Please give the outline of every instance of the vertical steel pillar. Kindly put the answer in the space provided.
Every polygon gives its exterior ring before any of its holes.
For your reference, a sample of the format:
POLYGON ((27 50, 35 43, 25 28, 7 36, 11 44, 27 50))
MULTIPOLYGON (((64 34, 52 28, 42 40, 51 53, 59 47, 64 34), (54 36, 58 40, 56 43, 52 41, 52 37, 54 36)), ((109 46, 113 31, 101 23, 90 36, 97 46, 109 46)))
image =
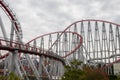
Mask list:
MULTIPOLYGON (((72 37, 72 41, 73 39, 72 43, 73 45, 72 46, 72 50, 75 46, 76 48, 77 42, 77 36, 73 34, 72 37)), ((74 24, 74 32, 78 33, 77 32, 77 24, 74 24)), ((73 58, 76 59, 77 55, 77 51, 73 53, 73 58)))
MULTIPOLYGON (((115 55, 115 48, 114 39, 114 35, 112 27, 112 24, 110 24, 109 27, 109 58, 111 55, 115 55)), ((113 75, 112 68, 113 67, 109 67, 110 70, 109 71, 110 75, 113 75)), ((110 63, 116 60, 115 59, 114 56, 111 60, 110 58, 110 63)))
POLYGON ((44 64, 45 59, 44 56, 42 56, 43 58, 42 64, 43 70, 48 76, 49 79, 51 80, 50 74, 48 72, 45 65, 44 64))
POLYGON ((93 49, 93 39, 92 35, 91 24, 89 20, 88 24, 88 28, 87 39, 87 47, 88 55, 89 55, 88 59, 90 59, 90 56, 93 60, 95 57, 95 55, 93 49))
POLYGON ((10 66, 11 70, 10 68, 11 72, 15 72, 16 69, 15 64, 16 59, 17 61, 17 56, 16 52, 12 52, 11 61, 12 61, 11 64, 11 68, 10 66))
MULTIPOLYGON (((103 21, 102 26, 102 53, 104 57, 105 58, 109 57, 108 54, 109 54, 108 51, 108 42, 106 30, 105 23, 103 21)), ((109 59, 105 59, 104 62, 107 63, 109 62, 109 59)))
MULTIPOLYGON (((110 24, 109 29, 109 58, 110 56, 115 54, 115 50, 114 39, 114 35, 112 27, 112 24, 110 24)), ((111 61, 109 62, 112 62, 116 59, 113 58, 109 60, 111 61)))
POLYGON ((10 68, 11 71, 9 72, 13 72, 20 76, 22 79, 23 77, 23 76, 21 72, 20 67, 18 63, 18 51, 16 50, 13 52, 11 53, 13 53, 11 57, 12 62, 11 63, 11 68, 10 66, 11 70, 10 68))
MULTIPOLYGON (((86 39, 85 38, 84 24, 83 24, 83 21, 81 22, 81 27, 80 27, 81 29, 80 29, 80 34, 82 36, 83 42, 79 50, 80 51, 80 54, 78 56, 81 56, 80 58, 83 56, 84 58, 83 58, 83 61, 85 62, 85 58, 87 59, 87 56, 88 56, 83 47, 83 46, 86 47, 86 42, 85 41, 86 39), (81 56, 81 55, 83 55, 81 56), (85 56, 84 55, 85 55, 85 56)), ((81 60, 81 59, 80 60, 81 60)))
POLYGON ((39 58, 39 68, 38 69, 41 80, 42 80, 42 73, 43 67, 42 66, 42 62, 43 60, 41 55, 39 58))
POLYGON ((62 46, 63 55, 65 56, 67 54, 68 50, 68 44, 67 33, 63 33, 63 39, 62 43, 63 41, 62 46))
POLYGON ((13 55, 15 59, 15 66, 17 74, 21 77, 22 80, 23 76, 23 75, 20 69, 20 66, 18 60, 18 51, 16 50, 14 55, 13 53, 13 55))
MULTIPOLYGON (((120 53, 120 39, 119 28, 120 27, 116 26, 116 30, 115 39, 115 49, 116 47, 115 51, 115 55, 120 53)), ((116 58, 118 57, 116 55, 115 61, 118 59, 120 58, 116 58)))
POLYGON ((49 48, 51 52, 51 49, 50 49, 52 45, 52 37, 50 33, 49 37, 48 46, 48 50, 49 48))
MULTIPOLYGON (((14 53, 10 52, 8 58, 8 62, 9 60, 8 64, 8 68, 10 71, 14 71, 12 69, 13 65, 12 67, 13 63, 12 60, 13 54, 14 53)), ((11 43, 13 41, 14 33, 14 25, 12 21, 11 28, 10 39, 11 43)), ((10 47, 12 45, 10 42, 10 47)))
POLYGON ((55 60, 51 59, 50 64, 50 71, 49 72, 52 79, 53 73, 53 65, 54 61, 55 60))
POLYGON ((23 71, 25 78, 25 79, 29 80, 29 79, 25 70, 23 66, 23 65, 19 59, 18 58, 18 63, 20 66, 22 71, 23 71))
POLYGON ((58 69, 58 74, 57 75, 59 80, 61 76, 60 74, 61 68, 60 70, 61 66, 60 68, 60 63, 59 61, 57 65, 58 69))
POLYGON ((25 54, 25 56, 32 69, 34 73, 36 78, 38 79, 36 80, 41 80, 40 77, 39 73, 33 62, 30 58, 28 54, 25 54))
POLYGON ((0 18, 0 25, 3 35, 4 39, 7 40, 8 40, 8 38, 3 24, 1 17, 0 18))
MULTIPOLYGON (((100 37, 99 32, 98 24, 99 23, 95 22, 95 30, 94 43, 94 48, 95 58, 99 59, 97 60, 98 63, 100 57, 101 59, 103 57, 103 56, 101 52, 102 52, 101 49, 100 37)), ((103 60, 101 60, 101 61, 102 61, 103 60)))
POLYGON ((58 45, 57 46, 58 51, 57 49, 58 52, 58 55, 61 56, 63 56, 61 50, 61 41, 59 36, 61 35, 58 33, 57 36, 58 43, 57 41, 58 45))
MULTIPOLYGON (((4 39, 7 40, 8 40, 8 38, 3 24, 1 17, 0 18, 0 24, 1 30, 3 34, 4 39)), ((6 57, 5 61, 4 66, 5 71, 7 68, 7 64, 8 62, 6 57)), ((9 45, 9 43, 5 43, 8 45, 9 45)), ((6 72, 3 73, 6 74, 6 72)))

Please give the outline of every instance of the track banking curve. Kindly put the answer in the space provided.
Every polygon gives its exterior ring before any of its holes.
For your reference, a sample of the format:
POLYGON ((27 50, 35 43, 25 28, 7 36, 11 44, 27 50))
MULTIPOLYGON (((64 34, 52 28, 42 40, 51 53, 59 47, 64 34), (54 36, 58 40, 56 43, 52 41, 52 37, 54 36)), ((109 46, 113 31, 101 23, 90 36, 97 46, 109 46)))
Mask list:
MULTIPOLYGON (((32 54, 42 56, 43 55, 47 57, 50 57, 54 59, 59 60, 62 62, 63 62, 64 65, 64 61, 60 56, 54 55, 54 54, 49 52, 49 53, 48 55, 48 51, 46 51, 43 53, 40 52, 42 51, 38 48, 35 48, 31 46, 17 43, 16 42, 12 42, 0 39, 0 50, 4 50, 13 51, 17 50, 20 54, 21 52, 27 54, 32 54), (9 46, 5 44, 1 44, 3 43, 4 43, 8 42, 12 44, 9 46), (50 55, 49 56, 49 54, 50 54, 50 55)), ((5 56, 1 57, 0 58, 6 58, 4 57, 8 56, 8 52, 5 56)))
POLYGON ((16 31, 16 34, 20 35, 22 38, 23 33, 22 35, 22 31, 20 23, 17 18, 13 11, 11 10, 9 6, 4 0, 0 0, 0 3, 1 7, 4 11, 11 21, 12 22, 13 22, 15 26, 14 27, 16 31))
MULTIPOLYGON (((91 63, 99 64, 103 63, 104 64, 109 64, 102 68, 103 69, 107 68, 116 63, 120 61, 119 55, 120 53, 120 36, 119 32, 120 28, 120 25, 112 22, 101 20, 96 20, 92 19, 84 20, 77 21, 73 23, 66 28, 62 31, 54 32, 42 35, 35 38, 25 44, 19 44, 22 43, 22 36, 23 36, 21 27, 19 22, 15 14, 14 13, 6 3, 4 0, 0 0, 0 3, 1 7, 9 18, 11 22, 14 26, 11 27, 13 27, 18 38, 18 42, 9 41, 4 39, 0 39, 0 50, 3 50, 13 52, 17 50, 20 53, 34 55, 38 55, 42 62, 41 63, 42 66, 39 68, 42 69, 43 66, 45 69, 44 73, 47 74, 51 79, 51 75, 49 75, 50 71, 49 68, 53 68, 57 66, 57 67, 53 74, 51 69, 51 72, 52 76, 56 76, 55 75, 59 76, 57 72, 57 68, 59 68, 59 71, 63 70, 58 66, 62 64, 57 65, 57 61, 58 62, 62 62, 64 66, 65 62, 65 60, 69 59, 73 59, 73 58, 91 63), (47 60, 49 64, 45 65, 47 60), (8 43, 9 44, 4 44, 4 43, 8 43), (56 62, 54 65, 55 60, 56 62)), ((29 62, 33 69, 33 71, 36 70, 35 73, 38 80, 40 76, 32 62, 29 62)), ((6 53, 6 54, 0 56, 0 59, 6 58, 9 54, 10 53, 6 53)), ((30 60, 27 55, 26 55, 28 59, 29 60, 30 60)), ((40 74, 43 72, 41 70, 41 73, 40 74)), ((14 64, 16 64, 15 61, 14 64)))
MULTIPOLYGON (((17 57, 16 53, 17 55, 17 51, 18 53, 21 52, 25 54, 24 57, 25 55, 26 59, 31 67, 31 68, 33 71, 37 80, 39 80, 40 76, 41 75, 42 77, 42 74, 39 73, 42 71, 40 69, 38 73, 37 69, 32 61, 29 56, 30 55, 26 55, 27 52, 27 54, 31 54, 38 55, 40 58, 41 60, 42 58, 44 63, 44 58, 49 58, 49 61, 51 61, 50 65, 48 66, 51 67, 51 71, 52 69, 51 65, 52 66, 55 63, 60 63, 55 66, 59 66, 57 65, 62 66, 62 62, 64 65, 64 59, 57 55, 46 50, 45 49, 43 53, 42 50, 39 48, 32 47, 28 45, 24 45, 22 42, 22 36, 23 36, 21 27, 16 16, 9 6, 4 0, 0 0, 0 6, 4 11, 9 18, 12 24, 11 28, 12 27, 13 31, 15 31, 15 34, 16 42, 13 42, 13 40, 14 32, 13 33, 11 29, 11 36, 13 37, 10 37, 10 41, 9 42, 6 38, 7 38, 7 36, 3 36, 5 37, 5 39, 0 39, 0 50, 8 51, 12 53, 13 53, 11 58, 10 59, 10 60, 14 60, 11 62, 10 63, 8 59, 8 63, 7 64, 9 65, 5 65, 9 68, 10 68, 10 71, 16 72, 14 68, 12 67, 16 67, 17 72, 19 73, 16 73, 20 75, 20 77, 22 77, 24 73, 26 76, 26 73, 25 73, 23 68, 21 64, 17 58, 17 57), (52 62, 53 60, 54 62, 53 64, 52 62), (22 69, 20 72, 21 67, 22 69), (15 52, 16 54, 14 54, 15 52), (15 58, 12 58, 13 57, 15 58)), ((41 62, 39 66, 43 66, 44 70, 44 73, 50 78, 51 78, 46 68, 48 68, 44 65, 45 64, 41 62)), ((2 59, 9 55, 9 53, 6 54, 1 56, 0 58, 2 59)), ((58 74, 60 74, 56 72, 56 76, 58 74)), ((55 74, 54 72, 53 76, 55 74)), ((5 33, 4 31, 3 34, 5 33)), ((3 25, 2 27, 4 27, 3 25)), ((52 77, 52 74, 51 75, 52 77)))
MULTIPOLYGON (((119 43, 120 45, 120 39, 119 41, 120 37, 118 36, 120 36, 119 32, 120 28, 120 25, 109 21, 99 20, 91 19, 87 19, 89 20, 83 20, 77 21, 68 26, 68 27, 62 32, 69 31, 75 32, 81 35, 83 39, 83 43, 82 44, 86 50, 85 49, 83 53, 87 53, 86 55, 89 57, 86 57, 87 61, 91 61, 92 63, 92 60, 94 64, 99 64, 103 63, 101 64, 107 64, 103 67, 101 67, 101 69, 105 69, 109 68, 108 69, 112 66, 113 66, 114 63, 116 63, 120 62, 120 57, 119 57, 120 52, 120 48, 119 43), (92 54, 94 55, 89 55, 92 54), (85 30, 86 28, 86 32, 85 30), (73 27, 75 28, 72 28, 73 27), (85 39, 86 38, 88 39, 85 39), (98 56, 95 56, 96 55, 98 56)), ((106 73, 110 74, 108 75, 112 74, 114 74, 110 72, 112 71, 106 73)))
MULTIPOLYGON (((20 23, 17 18, 15 14, 6 2, 5 0, 0 0, 0 5, 2 6, 0 6, 3 10, 10 20, 10 21, 15 25, 11 27, 14 27, 16 35, 18 36, 16 37, 20 36, 18 37, 22 39, 23 35, 20 23)), ((1 54, 0 59, 1 59, 7 56, 8 56, 9 53, 6 54, 2 55, 1 54)))
MULTIPOLYGON (((108 21, 100 20, 90 19, 86 19, 88 20, 83 20, 77 21, 73 23, 63 30, 61 34, 60 33, 59 37, 64 33, 67 31, 75 32, 81 35, 81 32, 76 32, 78 31, 73 29, 76 29, 73 27, 81 27, 82 26, 84 30, 85 27, 83 25, 84 22, 87 23, 88 27, 90 26, 91 28, 90 23, 91 22, 97 23, 95 24, 97 25, 99 23, 103 23, 103 26, 105 26, 105 24, 115 25, 116 27, 120 27, 120 25, 119 24, 108 21), (77 26, 77 24, 79 24, 80 22, 81 26, 77 26)), ((56 40, 49 49, 50 49, 54 46, 57 41, 57 38, 56 40)), ((65 57, 69 56, 70 55, 66 55, 65 57)), ((82 35, 82 37, 83 37, 83 36, 82 35)), ((84 40, 84 39, 83 38, 83 40, 84 40)), ((73 51, 73 53, 74 53, 74 52, 73 51)))
MULTIPOLYGON (((66 52, 64 56, 62 54, 61 57, 65 58, 66 57, 72 54, 72 53, 74 53, 76 50, 79 49, 82 44, 82 38, 81 35, 75 32, 67 31, 63 33, 63 31, 53 32, 52 33, 44 34, 44 35, 39 36, 29 41, 27 44, 31 44, 31 43, 34 43, 34 41, 37 41, 37 39, 40 39, 46 36, 48 36, 48 38, 46 39, 51 40, 49 38, 51 38, 51 35, 54 35, 54 34, 57 35, 56 38, 52 42, 48 41, 48 45, 49 43, 54 43, 55 40, 58 46, 58 43, 59 43, 59 45, 60 45, 60 42, 59 42, 60 40, 58 40, 58 39, 61 39, 61 37, 63 37, 63 36, 68 39, 70 38, 70 34, 72 35, 76 35, 76 38, 78 38, 79 41, 77 42, 77 45, 73 49, 66 51, 67 53, 66 52), (66 33, 70 33, 68 34, 68 37, 66 33), (63 35, 60 34, 63 33, 63 35), (64 35, 66 35, 66 37, 64 35), (57 41, 56 40, 57 39, 57 41)), ((48 49, 46 50, 51 51, 50 47, 53 46, 52 44, 51 44, 51 46, 47 46, 48 49)), ((70 42, 66 42, 67 43, 67 45, 69 45, 70 46, 70 42)), ((61 45, 64 45, 60 47, 62 47, 65 46, 65 44, 61 44, 61 45)), ((57 51, 57 52, 64 52, 64 51, 57 51)), ((54 45, 55 48, 56 44, 54 45)), ((58 53, 54 52, 59 55, 58 53)), ((39 44, 39 43, 36 43, 39 44)), ((63 42, 64 43, 64 41, 63 42)), ((57 46, 57 47, 59 47, 57 46)), ((63 38, 62 38, 63 39, 63 38)), ((62 40, 61 40, 62 41, 62 40)), ((47 44, 47 43, 46 43, 47 44)), ((68 46, 67 46, 68 47, 68 46)), ((53 50, 53 49, 52 50, 53 50)))

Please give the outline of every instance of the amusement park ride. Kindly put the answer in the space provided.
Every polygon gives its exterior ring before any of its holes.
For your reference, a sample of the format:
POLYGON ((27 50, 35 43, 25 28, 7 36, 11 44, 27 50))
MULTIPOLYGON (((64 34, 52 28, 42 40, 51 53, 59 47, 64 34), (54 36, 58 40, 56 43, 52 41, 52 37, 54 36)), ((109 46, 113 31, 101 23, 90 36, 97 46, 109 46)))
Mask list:
POLYGON ((99 65, 106 70, 109 75, 114 74, 115 74, 114 69, 113 71, 114 64, 118 63, 120 60, 120 36, 119 29, 120 25, 108 21, 98 20, 83 20, 75 22, 70 25, 65 29, 62 31, 54 32, 45 34, 37 37, 33 39, 27 43, 23 43, 22 39, 23 35, 20 23, 17 18, 15 14, 4 0, 0 0, 0 6, 1 8, 8 17, 9 18, 11 23, 11 27, 10 34, 9 33, 10 38, 6 37, 8 36, 6 32, 5 26, 4 26, 2 18, 0 16, 0 34, 1 32, 0 39, 0 69, 1 75, 5 75, 9 73, 10 72, 14 72, 22 78, 26 76, 26 80, 29 80, 28 76, 30 75, 34 75, 37 80, 42 80, 43 77, 46 77, 51 80, 52 79, 57 80, 55 79, 60 79, 64 72, 64 65, 69 64, 69 63, 72 59, 76 59, 86 64, 95 66, 99 65))

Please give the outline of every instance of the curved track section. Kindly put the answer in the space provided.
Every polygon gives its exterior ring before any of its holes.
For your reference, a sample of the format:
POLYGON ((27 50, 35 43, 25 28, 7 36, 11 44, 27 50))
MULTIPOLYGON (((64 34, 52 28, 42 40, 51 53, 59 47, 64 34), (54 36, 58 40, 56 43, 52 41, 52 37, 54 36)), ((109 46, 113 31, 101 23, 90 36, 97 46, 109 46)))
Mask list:
MULTIPOLYGON (((38 73, 39 75, 38 79, 37 77, 35 77, 39 80, 39 79, 45 77, 45 78, 49 77, 47 78, 52 79, 53 77, 57 77, 57 79, 64 73, 60 70, 63 69, 63 64, 65 64, 64 59, 61 57, 55 54, 54 52, 50 51, 44 49, 44 52, 40 47, 36 47, 28 45, 25 45, 14 42, 4 40, 0 39, 0 50, 3 50, 13 52, 15 54, 22 53, 26 54, 30 54, 34 56, 33 60, 31 56, 31 58, 32 62, 27 61, 26 57, 21 57, 20 61, 20 63, 18 59, 18 62, 20 66, 16 66, 22 68, 24 68, 22 69, 21 70, 22 74, 23 72, 25 73, 24 76, 34 75, 33 73, 35 72, 31 69, 33 68, 29 66, 31 65, 35 65, 35 68, 40 72, 38 73), (9 46, 4 43, 8 42, 6 43, 10 42, 11 44, 9 46), (27 72, 27 74, 23 71, 24 70, 27 72), (35 57, 36 55, 36 59, 35 57)), ((16 58, 17 58, 17 56, 13 57, 16 58)))
MULTIPOLYGON (((31 56, 31 60, 33 58, 34 61, 32 62, 36 61, 35 64, 35 68, 36 66, 37 70, 39 70, 41 77, 48 77, 50 79, 54 79, 52 78, 58 79, 61 75, 62 77, 62 75, 64 71, 63 65, 64 63, 65 65, 64 60, 61 56, 69 55, 73 52, 78 48, 81 46, 82 41, 82 37, 78 34, 74 32, 65 32, 64 35, 62 35, 61 39, 60 37, 57 43, 54 47, 54 49, 48 50, 50 46, 51 46, 53 42, 52 41, 56 40, 62 32, 61 31, 59 32, 55 32, 43 35, 36 38, 32 40, 25 45, 14 42, 4 40, 0 39, 0 49, 2 50, 6 50, 12 52, 13 52, 17 51, 16 55, 18 53, 29 54, 33 54, 33 56, 31 56), (75 48, 70 48, 70 50, 67 48, 64 47, 73 46, 69 43, 74 43, 73 40, 71 42, 71 38, 72 36, 76 36, 76 37, 78 41, 75 43, 77 44, 75 48), (10 45, 9 46, 4 43, 10 43, 10 45), (39 64, 38 62, 39 60, 39 64), (42 73, 41 71, 42 69, 42 73), (50 41, 47 41, 48 40, 50 41), (36 55, 38 56, 35 56, 36 55)), ((23 63, 23 67, 27 73, 31 74, 32 75, 31 73, 34 72, 31 70, 33 69, 28 66, 30 64, 25 65, 26 61, 27 61, 26 58, 22 58, 21 56, 21 63, 23 63)), ((5 57, 8 55, 3 56, 5 57)))
POLYGON ((13 26, 16 32, 17 36, 23 37, 21 36, 23 35, 22 32, 21 26, 15 14, 11 9, 7 3, 3 0, 0 0, 0 3, 1 7, 9 18, 14 25, 15 26, 13 26))
MULTIPOLYGON (((2 31, 2 33, 5 40, 10 40, 12 41, 15 40, 19 42, 19 40, 21 40, 23 35, 22 33, 22 29, 21 28, 20 22, 18 20, 15 13, 12 10, 9 6, 5 0, 0 0, 0 6, 3 10, 5 13, 7 15, 11 22, 12 26, 11 26, 10 38, 9 39, 7 33, 5 30, 3 23, 2 23, 2 19, 0 18, 0 26, 2 31), (14 33, 16 33, 14 34, 14 33), (14 35, 15 35, 15 36, 14 35)), ((0 58, 3 58, 5 57, 8 56, 9 52, 7 54, 5 53, 5 54, 2 54, 0 55, 0 58)), ((10 43, 6 43, 7 45, 10 45, 10 43)))
MULTIPOLYGON (((64 59, 67 61, 74 59, 77 59, 82 61, 91 65, 94 64, 94 66, 98 66, 100 64, 101 66, 105 66, 104 69, 106 68, 108 69, 104 70, 108 72, 108 74, 113 74, 112 69, 113 64, 119 62, 120 50, 120 36, 119 29, 120 25, 108 21, 98 20, 93 20, 91 19, 87 20, 83 20, 75 22, 68 26, 64 31, 56 32, 51 33, 40 36, 37 37, 25 44, 22 43, 22 36, 23 36, 21 27, 19 21, 18 21, 16 16, 13 12, 9 6, 4 0, 0 0, 0 6, 4 11, 9 18, 11 22, 12 26, 11 25, 10 39, 6 36, 6 32, 2 23, 1 17, 0 20, 0 25, 3 35, 4 39, 0 39, 0 53, 4 52, 8 54, 0 55, 0 59, 2 59, 3 66, 4 66, 8 65, 9 61, 8 56, 10 52, 12 55, 11 59, 13 60, 12 67, 11 71, 16 71, 13 67, 16 67, 17 71, 18 75, 24 76, 25 75, 32 75, 34 74, 37 80, 38 80, 43 77, 47 77, 50 79, 57 79, 62 75, 64 70, 63 69, 64 59), (19 60, 18 58, 18 53, 21 53, 20 58, 19 60), (23 55, 26 54, 30 54, 30 58, 28 55, 23 55), (26 74, 27 71, 30 74, 26 74), (15 40, 17 42, 12 42, 15 40)), ((3 68, 6 69, 8 68, 3 68)))
POLYGON ((51 52, 47 50, 43 50, 40 48, 39 48, 32 46, 28 45, 24 45, 22 42, 22 36, 23 36, 21 27, 16 16, 9 6, 4 0, 0 0, 0 6, 4 11, 9 18, 12 25, 11 27, 10 38, 7 37, 5 29, 1 19, 0 20, 0 25, 4 39, 0 39, 0 52, 3 53, 3 52, 8 54, 1 55, 0 58, 4 60, 0 60, 0 64, 1 63, 4 70, 4 74, 9 73, 5 71, 7 70, 12 71, 19 75, 23 78, 23 76, 25 76, 27 80, 29 80, 28 77, 30 75, 35 75, 36 79, 38 80, 44 76, 49 78, 50 79, 55 78, 62 75, 64 73, 61 70, 63 69, 64 59, 56 54, 54 54, 51 50, 51 52), (17 54, 19 53, 23 53, 22 57, 19 60, 17 54), (30 58, 32 57, 31 55, 33 55, 39 57, 38 59, 34 59, 30 58), (28 72, 30 71, 27 72, 25 68, 26 66, 32 71, 28 72), (23 64, 26 62, 27 62, 27 65, 23 64), (31 54, 29 55, 31 56, 27 55, 25 54, 31 54), (33 61, 35 60, 36 62, 33 61), (14 41, 16 42, 13 42, 14 41), (12 61, 9 61, 10 60, 12 61), (48 61, 50 62, 47 62, 48 61), (50 73, 52 74, 49 74, 50 73))
POLYGON ((60 31, 58 32, 54 32, 42 35, 35 38, 27 43, 27 45, 34 45, 35 47, 38 46, 42 49, 43 49, 44 52, 44 48, 45 49, 49 51, 51 51, 64 58, 65 57, 70 55, 78 49, 79 49, 82 43, 82 38, 79 34, 75 32, 67 31, 63 33, 64 32, 60 31), (52 44, 56 41, 55 45, 51 48, 52 44), (62 32, 63 34, 60 36, 60 35, 62 32), (74 40, 73 38, 74 36, 74 40), (57 38, 57 42, 56 40, 57 38))
POLYGON ((109 63, 114 61, 118 59, 120 48, 119 43, 120 45, 119 34, 119 28, 120 24, 119 26, 118 24, 107 21, 99 20, 80 20, 82 21, 78 21, 74 23, 67 27, 64 31, 70 31, 75 32, 79 34, 83 37, 83 48, 81 48, 81 54, 82 54, 86 53, 85 50, 87 51, 87 54, 85 55, 89 55, 84 58, 91 62, 93 61, 98 62, 109 63))
POLYGON ((78 54, 82 55, 81 56, 79 60, 86 61, 91 65, 98 66, 98 65, 102 66, 109 65, 113 65, 110 67, 111 66, 106 66, 107 70, 106 70, 109 75, 113 74, 113 66, 114 62, 115 62, 119 61, 120 57, 119 59, 120 53, 120 35, 119 31, 120 25, 112 22, 100 20, 96 20, 91 19, 87 20, 83 20, 75 22, 67 27, 63 32, 68 31, 76 32, 77 33, 81 35, 83 39, 83 41, 82 46, 77 50, 78 51, 73 53, 74 56, 72 57, 77 59, 78 54))
MULTIPOLYGON (((21 53, 22 51, 22 53, 31 54, 42 56, 42 55, 46 57, 50 57, 56 60, 58 60, 62 62, 63 62, 64 65, 64 61, 60 56, 53 54, 55 53, 49 52, 46 50, 44 50, 44 53, 40 48, 29 46, 30 45, 25 45, 14 42, 12 42, 0 39, 0 50, 6 50, 11 51, 11 52, 16 50, 21 53), (6 43, 7 42, 11 43, 10 46, 9 46, 3 43, 6 43)), ((7 55, 6 54, 6 56, 7 56, 7 55)))
MULTIPOLYGON (((62 56, 65 60, 68 60, 68 61, 72 59, 77 59, 82 61, 86 63, 89 63, 90 65, 94 65, 94 66, 101 66, 101 67, 106 65, 107 68, 109 68, 107 69, 108 74, 113 74, 113 72, 112 72, 112 68, 108 66, 108 67, 107 67, 107 65, 109 65, 112 64, 113 65, 113 63, 119 60, 119 56, 120 56, 119 52, 120 53, 120 45, 119 44, 120 44, 120 40, 119 41, 120 37, 119 37, 120 35, 119 35, 119 27, 120 25, 117 24, 112 22, 109 22, 109 21, 103 21, 103 20, 93 20, 93 19, 89 19, 89 20, 81 20, 81 21, 74 22, 74 23, 68 26, 65 30, 58 34, 57 38, 54 39, 54 40, 52 40, 54 38, 51 36, 51 34, 49 34, 49 38, 47 39, 47 41, 44 40, 44 38, 42 36, 40 36, 36 38, 29 42, 30 43, 32 42, 32 44, 36 44, 36 40, 38 40, 38 42, 40 42, 41 41, 41 43, 39 43, 42 46, 43 44, 48 44, 49 46, 47 46, 47 48, 49 51, 52 51, 59 54, 58 55, 62 56), (76 36, 73 35, 70 38, 67 38, 67 37, 65 38, 65 36, 69 36, 65 34, 66 32, 74 32, 81 35, 82 37, 83 42, 80 41, 81 48, 80 46, 79 47, 77 45, 79 45, 78 43, 79 39, 76 36), (58 48, 58 44, 60 43, 60 45, 63 45, 62 48, 61 48, 60 47, 58 48), (57 47, 56 48, 54 48, 57 45, 57 47), (58 49, 56 50, 56 48, 58 48, 58 49), (69 41, 71 41, 70 43, 69 41), (62 49, 61 51, 60 49, 62 49), (73 49, 72 51, 71 49, 73 49), (54 50, 56 50, 56 52, 54 50), (62 40, 59 40, 62 39, 62 40), (48 42, 48 43, 45 43, 48 42)), ((44 35, 43 36, 46 36, 46 34, 44 35)))

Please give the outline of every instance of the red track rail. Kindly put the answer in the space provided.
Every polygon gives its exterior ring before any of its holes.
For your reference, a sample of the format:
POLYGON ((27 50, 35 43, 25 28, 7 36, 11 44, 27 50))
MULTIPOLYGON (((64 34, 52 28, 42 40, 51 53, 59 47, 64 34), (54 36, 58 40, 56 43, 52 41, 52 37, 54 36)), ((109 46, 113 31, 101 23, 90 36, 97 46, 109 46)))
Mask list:
MULTIPOLYGON (((44 55, 44 56, 53 58, 53 59, 62 61, 64 64, 64 60, 59 56, 47 51, 44 51, 44 53, 41 53, 41 50, 39 48, 35 48, 30 46, 21 44, 14 42, 12 42, 0 39, 0 44, 1 42, 0 46, 0 50, 14 51, 17 50, 18 52, 22 52, 28 54, 32 54, 42 56, 40 55, 44 55), (7 43, 5 42, 10 43, 10 46, 5 45, 7 44, 1 44, 3 43, 7 43)), ((8 55, 7 53, 5 57, 5 55, 0 58, 2 58, 6 57, 8 55)))
POLYGON ((0 55, 0 59, 2 59, 8 56, 10 54, 8 53, 5 54, 1 56, 0 55))
MULTIPOLYGON (((66 31, 68 33, 76 34, 77 36, 79 36, 79 39, 80 39, 79 44, 74 49, 66 54, 65 56, 62 56, 64 58, 72 54, 72 53, 74 53, 76 50, 80 48, 81 45, 82 45, 82 41, 84 41, 82 40, 82 36, 79 34, 75 32, 69 32, 69 31, 66 31)), ((51 34, 63 33, 62 31, 59 31, 59 32, 52 32, 52 33, 44 34, 44 35, 39 36, 31 40, 27 44, 29 44, 35 40, 47 35, 46 36, 51 34)), ((59 37, 60 37, 62 34, 59 37)), ((48 51, 49 51, 49 48, 48 51)), ((65 32, 64 33, 65 33, 65 32)), ((53 46, 53 45, 52 45, 53 46)))
POLYGON ((10 9, 3 0, 0 0, 0 4, 5 12, 8 16, 10 19, 11 20, 14 22, 15 27, 19 33, 20 32, 19 28, 20 30, 20 26, 19 21, 18 23, 16 16, 15 18, 15 13, 14 15, 10 9))
MULTIPOLYGON (((18 31, 15 33, 22 36, 22 30, 19 22, 18 21, 17 17, 16 16, 11 9, 10 9, 8 4, 5 4, 7 3, 3 0, 0 0, 0 3, 1 7, 6 14, 8 16, 12 23, 14 23, 15 26, 13 27, 18 31)), ((1 59, 9 55, 9 53, 5 54, 1 56, 0 55, 0 59, 1 59)))
MULTIPOLYGON (((46 34, 41 36, 40 36, 32 40, 25 45, 24 44, 20 44, 15 42, 5 41, 7 40, 0 39, 0 50, 4 50, 13 51, 18 50, 19 54, 21 52, 30 54, 39 55, 39 56, 43 55, 47 57, 50 57, 54 59, 59 60, 63 62, 65 61, 59 56, 55 54, 52 53, 54 52, 50 53, 52 52, 44 49, 44 51, 41 51, 40 48, 36 48, 28 45, 29 43, 40 37, 48 35, 48 34, 46 34), (11 45, 8 46, 4 43, 8 43, 11 45), (45 53, 40 53, 43 52, 45 53)), ((82 43, 82 37, 78 34, 74 32, 69 32, 67 33, 77 34, 75 35, 79 36, 80 40, 79 44, 76 46, 76 48, 66 55, 69 55, 80 47, 82 43)), ((8 53, 0 57, 0 59, 4 58, 9 55, 8 53)), ((61 30, 60 32, 56 32, 50 33, 49 34, 52 34, 61 33, 61 30)))
MULTIPOLYGON (((69 31, 70 28, 74 25, 80 22, 92 22, 92 21, 96 22, 100 22, 112 24, 118 26, 120 26, 120 25, 109 21, 99 20, 90 19, 86 20, 83 20, 77 21, 73 23, 66 28, 65 27, 64 32, 63 30, 59 37, 61 37, 61 35, 67 31, 69 31)), ((57 39, 52 45, 50 49, 49 47, 49 50, 54 46, 57 41, 57 39)), ((77 47, 73 52, 69 53, 71 54, 75 52, 75 50, 79 49, 77 47)), ((65 57, 64 55, 64 58, 68 56, 70 55, 66 55, 65 57)), ((81 44, 82 44, 82 43, 81 42, 81 44)))
POLYGON ((116 63, 120 62, 120 59, 119 59, 115 61, 101 68, 101 69, 105 69, 111 66, 116 63))

